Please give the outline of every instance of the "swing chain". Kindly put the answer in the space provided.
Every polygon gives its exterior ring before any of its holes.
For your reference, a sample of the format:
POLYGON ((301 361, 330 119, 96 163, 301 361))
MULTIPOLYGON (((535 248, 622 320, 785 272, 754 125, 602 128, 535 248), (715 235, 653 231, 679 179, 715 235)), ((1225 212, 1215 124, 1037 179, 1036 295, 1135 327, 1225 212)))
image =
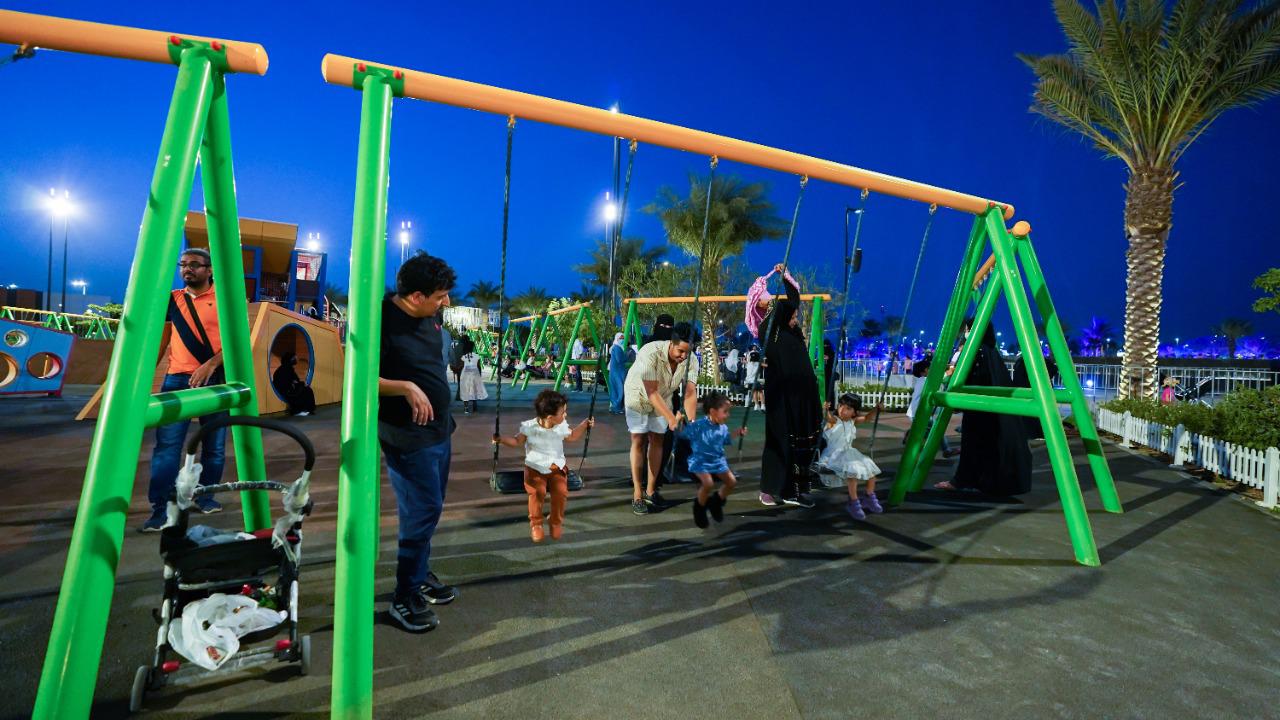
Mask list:
POLYGON ((516 116, 513 114, 508 114, 508 121, 507 125, 509 129, 514 129, 516 122, 516 116))
POLYGON ((866 201, 869 195, 869 189, 863 188, 860 195, 860 200, 864 202, 866 201))

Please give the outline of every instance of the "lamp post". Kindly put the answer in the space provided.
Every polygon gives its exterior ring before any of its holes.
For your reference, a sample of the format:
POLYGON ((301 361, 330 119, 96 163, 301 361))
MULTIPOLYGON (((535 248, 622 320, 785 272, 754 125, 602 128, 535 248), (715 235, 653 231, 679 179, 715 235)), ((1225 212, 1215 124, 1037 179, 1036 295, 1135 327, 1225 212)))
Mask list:
POLYGON ((82 279, 71 280, 70 284, 74 287, 78 287, 82 289, 82 296, 87 296, 87 288, 88 282, 82 279))
POLYGON ((399 239, 401 247, 400 263, 401 267, 407 259, 412 227, 411 221, 402 221, 400 225, 399 239))
POLYGON ((61 216, 64 221, 64 244, 62 302, 65 306, 68 217, 70 211, 69 192, 64 189, 60 198, 55 188, 50 188, 48 204, 50 212, 50 225, 48 245, 46 296, 45 309, 52 310, 52 260, 54 225, 57 218, 61 216))
POLYGON ((318 252, 320 248, 320 237, 319 233, 313 232, 309 232, 308 235, 307 250, 313 252, 318 252))
MULTIPOLYGON (((614 228, 611 221, 606 223, 606 242, 609 252, 607 288, 610 309, 616 318, 619 311, 617 304, 615 266, 620 227, 614 228)), ((621 138, 614 136, 613 141, 613 197, 619 197, 620 187, 620 158, 621 138)), ((611 113, 615 114, 619 113, 619 106, 615 103, 610 109, 611 113)), ((615 219, 618 212, 615 209, 614 215, 615 219)))

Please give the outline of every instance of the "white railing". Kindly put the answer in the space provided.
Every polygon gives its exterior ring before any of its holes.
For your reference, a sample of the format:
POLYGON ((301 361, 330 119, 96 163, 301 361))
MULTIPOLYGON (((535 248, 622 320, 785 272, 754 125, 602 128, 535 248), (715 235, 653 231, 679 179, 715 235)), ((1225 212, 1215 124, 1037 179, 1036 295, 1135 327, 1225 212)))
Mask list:
MULTIPOLYGON (((713 391, 718 391, 728 396, 731 402, 742 404, 746 402, 746 395, 744 391, 735 391, 728 385, 697 384, 697 396, 701 398, 713 391)), ((910 405, 911 393, 900 389, 891 389, 885 394, 884 403, 887 410, 904 410, 910 405)), ((879 390, 861 388, 855 391, 867 408, 873 407, 879 399, 879 390)), ((841 392, 845 391, 842 387, 841 392)))
POLYGON ((1263 450, 1245 447, 1188 431, 1181 425, 1171 428, 1165 425, 1133 416, 1129 411, 1122 414, 1099 408, 1096 414, 1096 422, 1099 430, 1115 434, 1122 438, 1124 447, 1131 447, 1135 443, 1160 451, 1173 457, 1173 466, 1180 467, 1188 462, 1224 477, 1263 491, 1264 499, 1257 504, 1269 508, 1276 508, 1280 492, 1280 449, 1273 447, 1263 450))

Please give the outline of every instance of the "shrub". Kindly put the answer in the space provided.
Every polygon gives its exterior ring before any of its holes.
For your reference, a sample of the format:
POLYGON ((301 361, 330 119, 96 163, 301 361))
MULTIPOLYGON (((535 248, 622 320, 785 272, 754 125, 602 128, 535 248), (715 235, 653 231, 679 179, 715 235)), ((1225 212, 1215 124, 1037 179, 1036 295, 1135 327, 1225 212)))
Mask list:
POLYGON ((1212 408, 1196 403, 1174 403, 1166 405, 1152 399, 1120 398, 1101 404, 1104 408, 1117 413, 1129 412, 1134 416, 1173 427, 1180 424, 1189 431, 1256 449, 1280 446, 1280 385, 1260 391, 1251 389, 1239 389, 1228 394, 1212 408))

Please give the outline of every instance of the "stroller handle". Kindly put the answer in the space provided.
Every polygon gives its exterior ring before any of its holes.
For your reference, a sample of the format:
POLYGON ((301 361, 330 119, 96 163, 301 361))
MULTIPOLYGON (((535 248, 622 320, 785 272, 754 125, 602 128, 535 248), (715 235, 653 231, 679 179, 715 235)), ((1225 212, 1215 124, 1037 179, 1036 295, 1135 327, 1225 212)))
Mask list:
POLYGON ((201 423, 199 431, 188 441, 185 450, 188 455, 195 454, 196 449, 206 434, 222 428, 234 426, 253 426, 278 432, 289 436, 295 440, 302 449, 305 455, 304 470, 311 471, 315 462, 315 450, 309 438, 294 425, 278 420, 253 416, 226 416, 215 420, 209 423, 201 423))

